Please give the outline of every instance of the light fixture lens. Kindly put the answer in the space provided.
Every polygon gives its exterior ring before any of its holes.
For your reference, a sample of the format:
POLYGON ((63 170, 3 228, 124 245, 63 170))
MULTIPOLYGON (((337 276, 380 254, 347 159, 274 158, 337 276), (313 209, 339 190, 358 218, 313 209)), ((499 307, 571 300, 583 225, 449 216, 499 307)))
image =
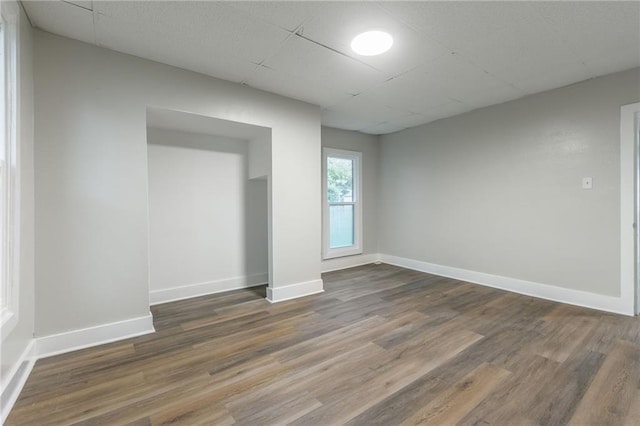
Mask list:
POLYGON ((352 40, 351 47, 357 54, 365 56, 372 56, 381 54, 390 49, 393 43, 393 39, 390 34, 382 31, 368 31, 358 35, 352 40))

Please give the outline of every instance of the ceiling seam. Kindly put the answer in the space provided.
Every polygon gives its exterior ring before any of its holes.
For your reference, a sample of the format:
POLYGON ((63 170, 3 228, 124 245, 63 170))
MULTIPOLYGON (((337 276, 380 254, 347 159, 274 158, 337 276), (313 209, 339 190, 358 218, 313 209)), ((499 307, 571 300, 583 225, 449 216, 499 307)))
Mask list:
POLYGON ((275 49, 269 54, 268 54, 258 63, 250 61, 251 64, 255 65, 255 68, 249 73, 250 74, 239 83, 242 85, 246 85, 252 87, 248 83, 252 73, 256 71, 261 67, 276 71, 276 70, 271 67, 265 64, 268 60, 275 56, 284 46, 295 34, 295 32, 302 28, 302 23, 291 31, 287 30, 279 26, 276 26, 284 30, 289 33, 286 38, 281 42, 279 47, 275 49))
POLYGON ((88 8, 72 2, 64 0, 62 0, 64 3, 81 8, 89 11, 93 11, 93 9, 92 8, 88 8))
POLYGON ((562 42, 566 48, 573 56, 576 61, 583 65, 588 74, 588 78, 594 78, 596 75, 585 62, 580 54, 574 50, 574 48, 568 40, 560 34, 557 31, 552 21, 538 10, 536 10, 536 14, 541 18, 548 30, 556 36, 558 40, 562 42))
POLYGON ((338 50, 331 47, 318 42, 304 36, 298 33, 294 33, 294 35, 302 39, 324 48, 330 51, 338 54, 344 57, 357 62, 368 67, 369 68, 379 72, 381 71, 367 63, 363 62, 358 59, 348 55, 338 50))
POLYGON ((18 3, 22 9, 29 23, 32 28, 36 28, 35 27, 24 5, 22 0, 18 0, 18 3))

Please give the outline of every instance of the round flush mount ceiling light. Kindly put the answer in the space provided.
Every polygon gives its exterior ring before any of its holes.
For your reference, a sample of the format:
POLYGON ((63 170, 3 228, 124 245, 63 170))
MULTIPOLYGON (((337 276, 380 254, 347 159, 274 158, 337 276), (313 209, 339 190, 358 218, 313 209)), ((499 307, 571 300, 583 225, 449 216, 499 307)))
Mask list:
POLYGON ((351 47, 357 54, 365 56, 373 56, 381 54, 390 49, 393 44, 393 39, 390 34, 383 31, 374 30, 376 31, 367 31, 356 36, 351 43, 351 47))

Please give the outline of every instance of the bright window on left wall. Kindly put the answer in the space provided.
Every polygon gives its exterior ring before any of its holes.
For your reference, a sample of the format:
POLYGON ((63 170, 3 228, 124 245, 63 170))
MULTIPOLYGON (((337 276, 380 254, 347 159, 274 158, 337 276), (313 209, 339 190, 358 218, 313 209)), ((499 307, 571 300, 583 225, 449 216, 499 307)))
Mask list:
POLYGON ((0 7, 0 75, 0 236, 0 322, 2 339, 9 333, 17 321, 18 299, 18 284, 19 200, 19 154, 17 114, 18 109, 17 70, 17 12, 5 2, 0 7))

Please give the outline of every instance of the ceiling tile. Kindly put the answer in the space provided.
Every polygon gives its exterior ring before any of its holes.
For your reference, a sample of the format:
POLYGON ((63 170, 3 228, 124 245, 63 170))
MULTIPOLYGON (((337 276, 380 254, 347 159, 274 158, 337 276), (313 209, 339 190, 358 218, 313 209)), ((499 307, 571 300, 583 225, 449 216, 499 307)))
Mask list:
POLYGON ((265 127, 207 116, 175 110, 171 110, 163 108, 147 107, 147 118, 146 123, 147 127, 174 130, 184 132, 209 135, 220 136, 244 140, 254 140, 270 134, 271 129, 265 127))
POLYGON ((360 130, 360 132, 375 135, 387 134, 392 133, 403 130, 407 127, 400 126, 392 123, 384 123, 370 127, 365 128, 360 130))
POLYGON ((538 13, 534 2, 417 2, 396 4, 391 2, 388 7, 392 14, 400 17, 421 32, 440 42, 485 71, 506 82, 515 84, 521 81, 529 82, 527 86, 538 77, 557 87, 563 83, 569 74, 583 80, 589 77, 586 67, 565 43, 559 43, 557 35, 550 31, 549 22, 538 13))
POLYGON ((637 67, 640 67, 640 48, 636 46, 625 49, 611 49, 608 54, 603 54, 596 58, 590 59, 585 61, 586 66, 593 77, 600 76, 612 73, 637 67))
POLYGON ((451 99, 441 94, 439 90, 435 90, 432 85, 427 85, 427 75, 424 68, 413 70, 393 79, 388 80, 366 92, 366 94, 384 105, 396 108, 401 108, 414 113, 420 113, 451 102, 451 99))
POLYGON ((330 108, 331 110, 351 116, 360 116, 368 119, 376 123, 381 123, 396 118, 408 116, 414 113, 400 108, 387 106, 382 104, 374 98, 366 94, 350 97, 350 98, 330 108))
POLYGON ((379 124, 367 117, 357 116, 348 116, 339 110, 329 109, 324 109, 322 112, 322 125, 332 127, 348 130, 352 130, 356 131, 379 124))
POLYGON ((524 89, 524 81, 529 88, 532 82, 539 81, 539 85, 547 83, 552 87, 558 87, 566 83, 566 75, 573 75, 574 81, 581 81, 590 77, 587 67, 571 53, 568 49, 561 46, 548 34, 532 35, 523 30, 520 35, 510 37, 508 41, 498 41, 489 39, 476 41, 467 48, 460 51, 460 55, 498 78, 515 86, 524 89))
POLYGON ((555 35, 566 44, 579 59, 586 63, 597 63, 606 58, 610 58, 622 68, 611 68, 611 72, 618 71, 640 65, 640 1, 628 1, 626 2, 540 2, 533 5, 540 15, 550 23, 550 27, 555 35), (622 60, 620 53, 612 54, 613 46, 617 51, 630 52, 632 60, 628 62, 622 60))
POLYGON ((113 50, 160 62, 234 82, 241 82, 258 66, 245 59, 237 58, 223 47, 211 47, 208 42, 200 40, 189 40, 190 49, 184 49, 185 41, 180 38, 173 37, 171 33, 139 28, 105 15, 98 15, 96 21, 96 37, 100 45, 113 50), (201 55, 201 51, 208 51, 209 55, 201 55))
POLYGON ((431 119, 424 114, 412 114, 414 115, 394 119, 392 123, 394 125, 403 128, 408 128, 418 126, 427 122, 431 119))
POLYGON ((519 22, 523 16, 527 16, 531 12, 526 2, 488 2, 484 1, 468 2, 444 1, 446 2, 385 2, 381 5, 393 15, 419 32, 440 43, 450 49, 457 50, 466 47, 471 42, 504 32, 506 28, 513 28, 512 22, 515 18, 519 22))
POLYGON ((289 31, 293 31, 319 13, 326 5, 326 3, 309 1, 300 2, 292 1, 230 1, 225 4, 231 7, 241 10, 252 15, 256 18, 272 24, 289 31))
POLYGON ((429 122, 448 117, 461 114, 469 111, 474 109, 472 105, 467 105, 463 103, 455 101, 451 102, 434 108, 427 111, 422 114, 426 120, 425 122, 429 122))
POLYGON ((91 0, 63 0, 64 2, 72 4, 78 6, 82 7, 88 10, 93 10, 93 1, 91 0))
POLYGON ((292 75, 282 72, 277 72, 269 68, 263 66, 259 66, 246 78, 246 84, 252 87, 300 100, 324 107, 329 107, 352 97, 352 95, 340 91, 330 85, 325 84, 321 84, 316 81, 311 81, 303 74, 298 74, 292 75))
POLYGON ((36 27, 49 32, 82 41, 88 43, 95 43, 94 23, 93 12, 85 8, 70 3, 59 1, 31 2, 24 1, 23 4, 31 22, 36 27))
POLYGON ((509 85, 506 85, 495 88, 481 91, 477 90, 470 91, 464 94, 457 99, 469 109, 474 109, 491 105, 502 103, 523 97, 526 93, 524 91, 509 85))
POLYGON ((382 133, 416 125, 587 79, 596 76, 640 66, 640 2, 306 2, 274 2, 110 1, 69 0, 42 2, 23 1, 23 5, 34 25, 46 31, 231 81, 240 83, 323 106, 323 124, 348 129, 382 133), (396 38, 394 46, 387 54, 376 57, 360 57, 351 52, 349 44, 355 33, 382 26, 396 38))
POLYGON ((508 84, 469 62, 459 55, 453 54, 449 54, 436 59, 420 69, 425 74, 422 88, 437 96, 460 100, 468 96, 498 89, 508 84))
POLYGON ((184 1, 180 2, 162 1, 154 2, 116 1, 114 2, 97 2, 94 6, 101 15, 105 15, 121 25, 139 33, 166 33, 178 43, 182 43, 182 49, 189 50, 201 55, 219 51, 232 52, 235 56, 258 64, 278 49, 290 34, 284 30, 255 18, 247 12, 228 6, 223 2, 198 2, 184 1))
POLYGON ((383 81, 385 77, 378 71, 353 59, 304 39, 297 36, 292 36, 275 55, 266 60, 264 65, 277 72, 281 72, 293 75, 304 75, 310 82, 324 85, 330 83, 336 90, 355 95, 376 84, 383 81))
POLYGON ((312 19, 303 25, 303 36, 323 45, 339 51, 360 61, 370 65, 381 71, 388 77, 398 75, 445 54, 450 53, 447 49, 423 36, 394 18, 388 12, 374 4, 363 2, 327 2, 320 12, 312 19), (389 51, 381 55, 368 57, 356 54, 350 47, 351 40, 358 34, 373 29, 382 29, 390 33, 394 39, 394 44, 389 51))
POLYGON ((389 121, 389 123, 399 127, 406 128, 414 127, 441 119, 461 114, 472 110, 473 108, 459 102, 453 101, 448 104, 432 109, 426 112, 405 117, 397 118, 389 121))
POLYGON ((574 67, 560 67, 543 72, 535 76, 528 78, 522 78, 516 83, 518 88, 528 94, 532 94, 565 86, 588 79, 589 75, 586 66, 574 67))

